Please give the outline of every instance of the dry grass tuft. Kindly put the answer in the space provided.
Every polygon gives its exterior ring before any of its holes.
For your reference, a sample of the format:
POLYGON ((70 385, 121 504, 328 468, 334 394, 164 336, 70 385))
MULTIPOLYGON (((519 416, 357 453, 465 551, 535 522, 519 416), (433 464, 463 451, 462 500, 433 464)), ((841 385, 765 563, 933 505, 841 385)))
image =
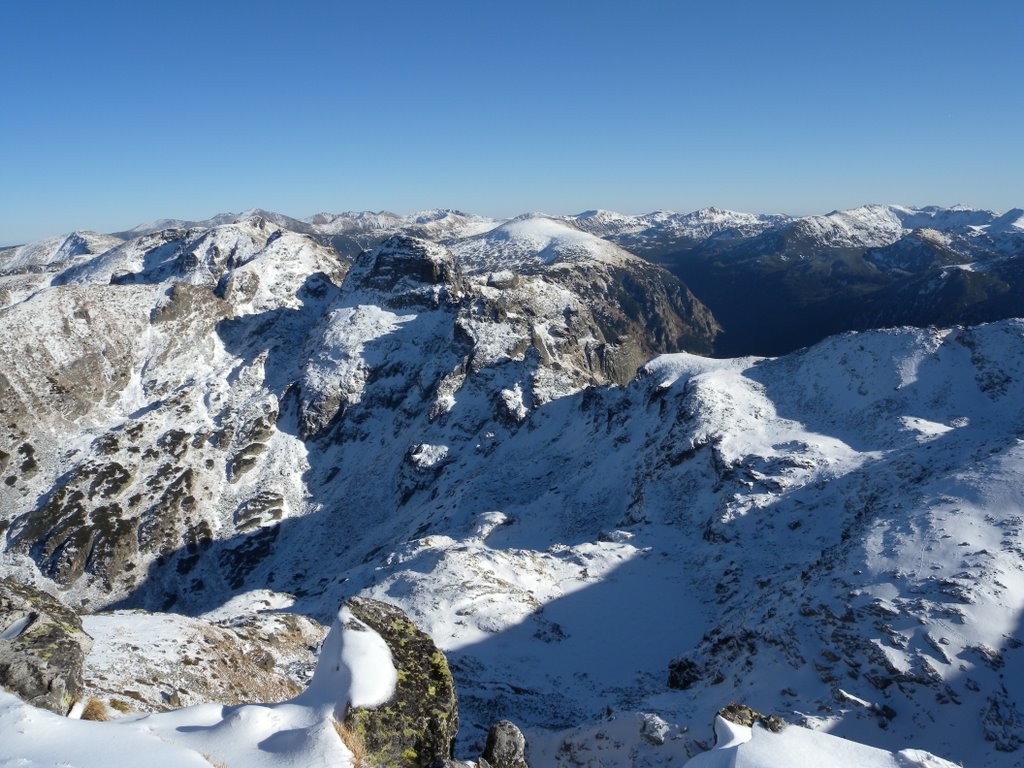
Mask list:
POLYGON ((111 699, 110 704, 111 707, 123 713, 131 713, 133 710, 131 706, 126 702, 119 699, 111 699))
POLYGON ((353 768, 367 768, 367 752, 365 744, 361 736, 334 717, 332 723, 336 732, 343 743, 352 755, 352 764, 353 768))
POLYGON ((87 702, 82 712, 81 717, 82 720, 96 721, 106 721, 110 719, 109 711, 107 707, 101 700, 94 698, 90 698, 87 702))

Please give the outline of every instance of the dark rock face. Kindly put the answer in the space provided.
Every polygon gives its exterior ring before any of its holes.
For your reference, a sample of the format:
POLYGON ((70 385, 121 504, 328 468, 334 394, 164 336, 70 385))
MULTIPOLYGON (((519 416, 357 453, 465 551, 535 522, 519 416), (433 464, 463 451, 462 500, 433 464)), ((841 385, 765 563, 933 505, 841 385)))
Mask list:
POLYGON ((66 714, 81 692, 83 684, 82 672, 84 659, 92 644, 91 638, 83 632, 79 616, 50 595, 10 579, 1 579, 0 584, 0 684, 30 704, 48 709, 62 715, 66 714))
POLYGON ((417 307, 435 307, 458 300, 462 292, 462 279, 450 251, 442 246, 406 236, 393 236, 376 249, 359 254, 347 276, 344 288, 350 294, 355 291, 368 291, 381 294, 387 306, 394 308, 417 307))
POLYGON ((710 354, 722 329, 713 315, 678 279, 664 269, 635 259, 613 266, 600 263, 567 265, 557 265, 543 271, 544 279, 567 289, 580 298, 587 310, 572 319, 569 325, 578 338, 592 337, 599 342, 592 366, 600 378, 623 385, 632 380, 640 366, 656 355, 682 351, 698 354, 710 354))
POLYGON ((689 659, 684 657, 680 657, 669 663, 669 671, 668 684, 669 688, 681 690, 686 690, 692 687, 702 676, 702 672, 696 663, 689 659))
POLYGON ((346 714, 345 725, 363 741, 371 764, 380 768, 427 768, 451 758, 458 729, 457 698, 453 680, 444 656, 427 635, 415 627, 405 614, 394 606, 370 599, 354 598, 348 604, 354 616, 380 634, 391 651, 398 676, 395 694, 390 701, 376 708, 353 708, 346 714))
POLYGON ((509 721, 502 720, 492 726, 488 734, 484 752, 477 765, 483 768, 529 768, 525 758, 526 739, 518 727, 509 721))

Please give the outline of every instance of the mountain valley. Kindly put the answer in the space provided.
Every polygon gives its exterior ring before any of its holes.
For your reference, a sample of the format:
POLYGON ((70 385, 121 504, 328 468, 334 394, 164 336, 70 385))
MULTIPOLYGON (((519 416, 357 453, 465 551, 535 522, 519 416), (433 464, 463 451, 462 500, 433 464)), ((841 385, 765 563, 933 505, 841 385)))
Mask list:
POLYGON ((318 214, 303 220, 258 210, 198 222, 163 220, 111 235, 79 232, 0 252, 0 574, 55 595, 80 614, 95 643, 85 662, 88 695, 125 700, 138 712, 247 697, 201 671, 234 666, 279 635, 254 678, 272 699, 294 695, 313 678, 314 654, 346 598, 366 597, 398 606, 446 655, 459 697, 458 757, 481 754, 493 722, 510 719, 526 733, 530 765, 679 765, 713 745, 712 716, 731 702, 895 754, 914 748, 974 767, 1011 768, 1024 752, 1024 294, 1024 212, 866 206, 809 218, 709 210, 629 216, 596 210, 573 216, 527 214, 504 222, 459 212, 318 214), (198 659, 205 643, 225 650, 205 667, 172 659, 179 636, 183 657, 198 659), (162 650, 142 684, 128 671, 145 662, 148 643, 162 650))

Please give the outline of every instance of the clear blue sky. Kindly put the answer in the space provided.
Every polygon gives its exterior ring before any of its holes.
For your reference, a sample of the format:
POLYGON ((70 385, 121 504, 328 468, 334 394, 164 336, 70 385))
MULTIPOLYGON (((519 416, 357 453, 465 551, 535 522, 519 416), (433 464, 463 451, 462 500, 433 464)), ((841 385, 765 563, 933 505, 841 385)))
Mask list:
POLYGON ((689 210, 708 205, 744 210, 814 213, 871 202, 969 204, 1001 210, 1024 204, 1024 1, 879 0, 799 2, 577 1, 524 1, 194 2, 0 0, 0 245, 83 228, 110 232, 160 217, 203 218, 221 211, 263 207, 299 217, 325 211, 450 207, 503 217, 532 209, 564 214, 598 206, 633 213, 661 208, 689 210))

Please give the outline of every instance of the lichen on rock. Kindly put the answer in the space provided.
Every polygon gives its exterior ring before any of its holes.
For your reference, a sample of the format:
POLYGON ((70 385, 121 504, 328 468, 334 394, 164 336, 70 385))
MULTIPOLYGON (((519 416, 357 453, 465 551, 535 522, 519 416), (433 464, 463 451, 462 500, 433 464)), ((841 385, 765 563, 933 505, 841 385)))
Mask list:
POLYGON ((418 629, 400 609, 383 602, 362 598, 352 598, 348 604, 354 617, 366 624, 383 638, 391 652, 398 679, 394 696, 387 702, 375 708, 353 707, 346 714, 345 725, 363 741, 367 750, 368 762, 378 768, 427 768, 452 757, 458 726, 457 697, 453 679, 444 655, 427 635, 418 629))
POLYGON ((49 594, 9 578, 0 579, 0 685, 14 693, 28 703, 65 715, 82 692, 83 681, 82 669, 85 656, 93 641, 82 629, 80 617, 49 594))

